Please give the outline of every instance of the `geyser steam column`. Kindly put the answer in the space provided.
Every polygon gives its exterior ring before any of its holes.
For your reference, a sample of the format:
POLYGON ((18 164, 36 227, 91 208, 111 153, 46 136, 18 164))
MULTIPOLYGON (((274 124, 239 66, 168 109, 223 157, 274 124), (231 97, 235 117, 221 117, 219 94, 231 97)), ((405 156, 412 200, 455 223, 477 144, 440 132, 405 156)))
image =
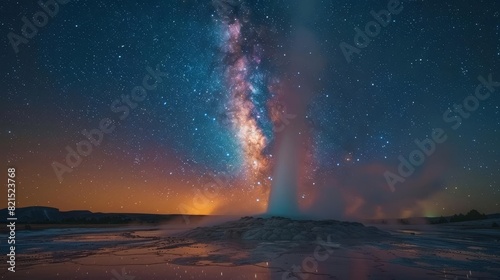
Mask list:
POLYGON ((285 135, 284 135, 278 151, 278 160, 275 171, 273 183, 270 193, 268 204, 268 215, 287 217, 297 217, 299 214, 299 208, 297 202, 297 197, 299 162, 299 157, 297 152, 298 148, 298 139, 292 134, 292 130, 287 130, 285 135))
POLYGON ((316 1, 298 1, 295 7, 296 11, 293 21, 293 28, 291 34, 291 42, 285 62, 287 69, 283 70, 285 78, 281 80, 277 90, 273 91, 281 103, 286 106, 286 112, 297 116, 280 132, 274 134, 277 138, 275 149, 277 157, 274 167, 274 176, 268 200, 268 215, 281 216, 293 218, 301 218, 307 216, 306 209, 302 209, 302 205, 299 205, 298 195, 299 187, 310 167, 305 161, 309 158, 310 142, 309 124, 306 117, 309 104, 319 90, 323 88, 320 82, 326 60, 321 54, 321 46, 313 31, 308 28, 308 20, 321 10, 321 7, 316 7, 316 1))
POLYGON ((274 148, 274 152, 277 157, 274 163, 273 177, 271 189, 269 195, 267 215, 294 218, 302 218, 304 214, 299 204, 298 197, 298 192, 303 176, 309 134, 305 116, 309 97, 308 93, 312 91, 303 80, 299 78, 294 81, 290 81, 286 78, 274 91, 279 98, 279 103, 283 105, 281 113, 285 114, 293 114, 294 118, 285 126, 283 130, 275 131, 276 140, 274 148))

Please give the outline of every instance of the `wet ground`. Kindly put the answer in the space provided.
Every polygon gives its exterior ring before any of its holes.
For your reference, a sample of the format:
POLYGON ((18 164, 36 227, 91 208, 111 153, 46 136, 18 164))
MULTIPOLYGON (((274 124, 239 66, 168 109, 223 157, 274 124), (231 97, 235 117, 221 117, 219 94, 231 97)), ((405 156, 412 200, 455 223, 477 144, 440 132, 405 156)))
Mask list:
MULTIPOLYGON (((96 279, 135 280, 174 279, 500 279, 500 229, 464 229, 441 225, 433 226, 380 227, 394 236, 387 240, 328 240, 328 236, 318 236, 318 241, 314 243, 288 242, 253 242, 231 241, 203 242, 175 237, 176 229, 165 227, 133 227, 88 229, 52 229, 37 231, 18 231, 16 238, 16 273, 9 272, 3 260, 1 266, 0 279, 96 279)), ((5 260, 5 247, 3 242, 2 251, 5 260)), ((2 235, 0 240, 6 240, 6 236, 2 235)))

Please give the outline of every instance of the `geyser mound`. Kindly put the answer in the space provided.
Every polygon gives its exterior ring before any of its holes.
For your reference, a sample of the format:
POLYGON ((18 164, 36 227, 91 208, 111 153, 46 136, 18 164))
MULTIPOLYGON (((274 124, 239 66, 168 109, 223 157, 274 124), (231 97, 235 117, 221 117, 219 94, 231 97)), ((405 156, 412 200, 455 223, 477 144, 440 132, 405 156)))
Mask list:
POLYGON ((367 239, 386 238, 391 235, 372 226, 367 227, 360 223, 354 222, 346 222, 331 220, 314 221, 310 220, 293 220, 288 218, 278 217, 265 218, 257 217, 244 217, 239 220, 227 222, 216 226, 195 228, 182 234, 183 237, 199 240, 245 240, 268 241, 294 241, 315 242, 319 236, 323 238, 327 236, 334 241, 354 239, 367 239))

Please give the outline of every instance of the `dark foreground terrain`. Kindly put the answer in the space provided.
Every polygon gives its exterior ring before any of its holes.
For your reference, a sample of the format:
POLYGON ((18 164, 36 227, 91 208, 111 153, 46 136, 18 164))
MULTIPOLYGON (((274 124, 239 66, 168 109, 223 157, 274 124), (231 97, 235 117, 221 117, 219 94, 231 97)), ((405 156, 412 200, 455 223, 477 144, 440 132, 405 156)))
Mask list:
MULTIPOLYGON (((326 222, 298 222, 280 218, 272 220, 246 218, 241 220, 209 228, 185 229, 174 225, 154 226, 133 226, 89 228, 64 228, 18 231, 16 238, 17 244, 16 273, 9 272, 3 261, 0 279, 94 279, 98 280, 211 279, 500 279, 500 230, 460 224, 461 225, 379 226, 378 229, 354 223, 326 222), (255 223, 261 224, 260 230, 255 229, 255 223)), ((0 240, 6 240, 7 236, 3 233, 0 240)))

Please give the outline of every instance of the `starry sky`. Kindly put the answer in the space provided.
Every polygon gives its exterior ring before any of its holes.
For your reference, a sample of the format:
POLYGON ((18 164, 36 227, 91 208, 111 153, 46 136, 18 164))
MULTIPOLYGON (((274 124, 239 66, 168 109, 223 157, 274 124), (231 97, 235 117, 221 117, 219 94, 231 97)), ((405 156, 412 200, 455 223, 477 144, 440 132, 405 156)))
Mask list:
POLYGON ((474 209, 487 213, 500 212, 500 86, 491 81, 500 81, 500 2, 492 0, 464 1, 400 1, 398 11, 366 44, 355 44, 356 28, 362 29, 375 18, 371 13, 389 9, 390 0, 350 1, 306 0, 246 1, 241 0, 111 1, 59 1, 57 13, 46 17, 46 22, 27 38, 22 32, 23 17, 33 23, 33 16, 44 9, 35 2, 6 0, 0 4, 0 26, 4 38, 0 55, 0 77, 2 86, 1 139, 3 166, 17 168, 17 206, 43 205, 67 210, 82 209, 106 212, 233 214, 260 213, 267 210, 269 193, 278 185, 296 184, 295 197, 302 211, 323 217, 367 218, 447 215, 474 209), (407 158, 416 148, 415 139, 432 138, 433 129, 441 128, 447 136, 410 176, 390 187, 386 178, 387 171, 397 175, 401 156, 407 158), (103 123, 107 131, 97 145, 81 145, 80 161, 72 166, 67 161, 67 154, 78 149, 77 143, 89 142, 82 131, 102 130, 103 123), (480 92, 491 95, 476 104, 469 98, 480 84, 479 75, 491 83, 480 92), (340 44, 344 43, 358 50, 346 59, 340 44), (458 108, 474 106, 478 108, 460 113, 458 108))

